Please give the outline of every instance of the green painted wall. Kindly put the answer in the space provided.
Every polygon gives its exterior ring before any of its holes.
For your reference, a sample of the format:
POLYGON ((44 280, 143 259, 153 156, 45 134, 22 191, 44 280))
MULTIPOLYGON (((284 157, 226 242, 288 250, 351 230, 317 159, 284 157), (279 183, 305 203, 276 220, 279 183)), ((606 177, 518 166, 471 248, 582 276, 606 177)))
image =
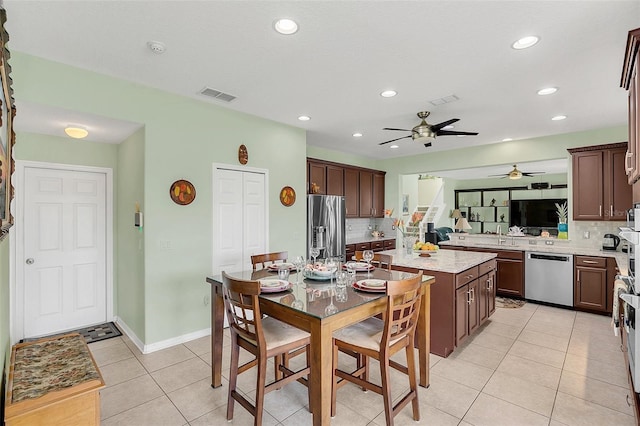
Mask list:
MULTIPOLYGON (((209 308, 202 300, 211 290, 204 280, 211 272, 212 258, 212 195, 211 176, 213 162, 238 165, 237 152, 240 144, 246 144, 249 154, 249 167, 264 168, 269 172, 269 249, 303 253, 305 247, 306 205, 304 198, 306 183, 306 135, 304 130, 233 111, 210 103, 171 94, 114 78, 12 51, 13 76, 16 99, 90 113, 140 123, 145 126, 144 171, 144 211, 145 217, 144 240, 144 343, 150 344, 210 327, 209 308), (169 187, 176 179, 188 179, 195 185, 197 192, 196 200, 188 206, 178 206, 171 201, 168 194, 169 187), (278 199, 280 188, 291 185, 299 195, 298 202, 288 208, 281 205, 278 199), (171 249, 161 249, 161 242, 170 242, 171 249)), ((123 206, 125 217, 133 211, 131 206, 123 206)))
POLYGON ((119 227, 114 231, 117 236, 118 245, 116 251, 118 267, 115 272, 116 279, 115 296, 118 317, 144 342, 145 338, 145 311, 144 228, 135 228, 134 223, 134 215, 137 203, 144 216, 144 173, 145 131, 143 127, 120 144, 117 149, 118 169, 118 177, 115 186, 118 208, 117 215, 119 227))

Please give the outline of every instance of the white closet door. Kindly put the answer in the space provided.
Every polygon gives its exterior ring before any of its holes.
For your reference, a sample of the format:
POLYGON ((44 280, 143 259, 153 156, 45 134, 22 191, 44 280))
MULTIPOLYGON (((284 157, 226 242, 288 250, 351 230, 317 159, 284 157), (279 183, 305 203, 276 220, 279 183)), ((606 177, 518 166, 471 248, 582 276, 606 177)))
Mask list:
POLYGON ((238 271, 251 268, 250 255, 266 252, 266 214, 265 175, 260 173, 214 168, 213 221, 213 273, 218 274, 224 271, 238 271))

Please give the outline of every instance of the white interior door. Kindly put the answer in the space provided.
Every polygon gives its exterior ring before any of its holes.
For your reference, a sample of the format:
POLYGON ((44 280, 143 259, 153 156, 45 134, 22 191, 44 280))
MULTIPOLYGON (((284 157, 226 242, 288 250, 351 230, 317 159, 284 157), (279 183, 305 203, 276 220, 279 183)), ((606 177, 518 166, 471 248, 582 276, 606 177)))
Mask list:
POLYGON ((213 185, 213 273, 218 274, 224 271, 238 271, 251 268, 250 256, 255 254, 267 252, 267 199, 266 194, 267 180, 265 171, 252 171, 236 170, 214 165, 213 185))
POLYGON ((24 337, 30 337, 44 335, 104 322, 107 318, 106 223, 106 175, 101 173, 26 167, 24 171, 24 258, 17 260, 22 263, 23 291, 24 337))

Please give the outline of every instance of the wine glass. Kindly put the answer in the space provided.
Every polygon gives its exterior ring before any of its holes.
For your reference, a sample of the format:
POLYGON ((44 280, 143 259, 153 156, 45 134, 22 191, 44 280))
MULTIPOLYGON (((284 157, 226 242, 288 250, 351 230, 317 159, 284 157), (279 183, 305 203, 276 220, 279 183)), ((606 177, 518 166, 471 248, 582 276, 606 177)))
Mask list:
POLYGON ((310 247, 309 252, 310 255, 313 259, 313 263, 315 266, 317 256, 319 256, 320 252, 320 248, 318 247, 310 247))
POLYGON ((333 279, 335 274, 338 269, 338 264, 339 262, 333 257, 329 258, 327 258, 327 260, 326 264, 327 270, 330 274, 330 282, 331 288, 333 285, 333 279))
POLYGON ((366 250, 364 251, 363 252, 363 258, 367 264, 367 276, 370 276, 370 263, 373 259, 374 258, 374 254, 372 250, 366 250))
MULTIPOLYGON (((296 284, 293 294, 295 299, 292 304, 291 307, 298 310, 303 310, 304 308, 304 303, 299 296, 300 294, 299 288, 296 284)), ((301 293, 306 297, 306 290, 301 293)))
POLYGON ((346 271, 339 270, 336 275, 336 300, 339 302, 347 302, 347 284, 350 280, 349 273, 346 271))
POLYGON ((339 310, 337 306, 333 304, 333 288, 329 288, 330 298, 330 304, 325 307, 325 311, 324 311, 326 316, 329 316, 337 313, 339 310))
POLYGON ((296 284, 300 284, 300 278, 299 280, 301 270, 302 270, 305 264, 305 258, 302 256, 296 256, 294 260, 294 265, 296 268, 296 273, 297 271, 296 278, 296 284))

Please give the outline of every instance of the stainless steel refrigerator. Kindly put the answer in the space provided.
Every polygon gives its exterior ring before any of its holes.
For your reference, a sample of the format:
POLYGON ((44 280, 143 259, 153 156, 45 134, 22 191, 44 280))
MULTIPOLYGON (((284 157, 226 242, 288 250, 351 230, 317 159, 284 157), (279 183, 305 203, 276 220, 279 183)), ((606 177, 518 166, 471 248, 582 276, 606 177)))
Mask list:
POLYGON ((328 257, 340 257, 344 260, 346 254, 345 251, 346 237, 345 230, 345 200, 343 196, 312 195, 308 195, 308 208, 307 225, 308 229, 307 238, 307 255, 310 259, 309 250, 310 247, 317 247, 321 249, 318 258, 322 259, 328 257))

